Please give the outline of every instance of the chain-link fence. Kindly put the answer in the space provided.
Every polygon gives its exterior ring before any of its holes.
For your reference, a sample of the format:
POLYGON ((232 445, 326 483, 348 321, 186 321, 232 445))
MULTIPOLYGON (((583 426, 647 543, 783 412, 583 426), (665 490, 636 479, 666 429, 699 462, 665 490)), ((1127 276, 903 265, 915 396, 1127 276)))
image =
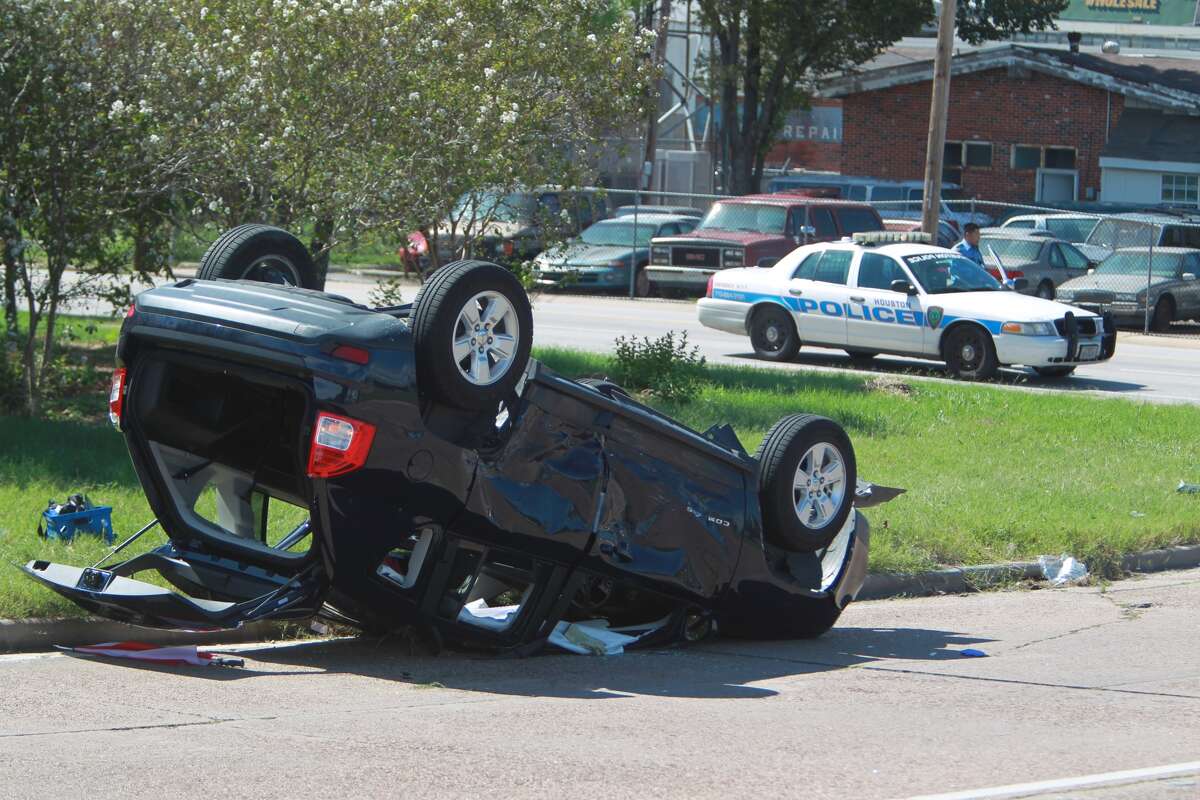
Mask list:
MULTIPOLYGON (((635 296, 703 293, 710 275, 723 268, 770 265, 800 244, 834 240, 865 230, 919 231, 923 204, 918 187, 906 199, 890 200, 858 202, 841 196, 836 188, 820 187, 774 195, 773 202, 749 202, 742 198, 708 194, 607 190, 609 218, 584 230, 575 242, 534 259, 534 279, 544 288, 604 289, 635 296), (598 252, 616 247, 629 249, 603 263, 594 262, 598 252)), ((1112 318, 1123 329, 1154 333, 1200 335, 1200 210, 1168 208, 1112 213, 973 199, 943 201, 935 244, 949 248, 962 240, 969 223, 980 226, 979 252, 986 270, 1026 294, 1068 303, 1112 318)))

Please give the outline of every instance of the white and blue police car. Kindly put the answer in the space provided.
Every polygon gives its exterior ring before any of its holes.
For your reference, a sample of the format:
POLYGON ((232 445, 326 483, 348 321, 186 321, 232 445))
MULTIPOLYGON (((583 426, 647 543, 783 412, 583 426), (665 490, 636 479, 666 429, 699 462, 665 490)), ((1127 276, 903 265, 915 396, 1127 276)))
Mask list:
POLYGON ((749 336, 758 357, 774 361, 792 360, 802 344, 846 350, 854 360, 869 360, 881 352, 944 361, 952 375, 975 380, 991 378, 1000 366, 1029 366, 1044 378, 1070 375, 1077 365, 1111 359, 1116 346, 1116 329, 1110 320, 1068 305, 1019 294, 955 251, 929 245, 927 234, 875 232, 856 234, 852 239, 799 247, 772 266, 723 270, 712 275, 705 298, 698 302, 699 321, 708 328, 749 336))

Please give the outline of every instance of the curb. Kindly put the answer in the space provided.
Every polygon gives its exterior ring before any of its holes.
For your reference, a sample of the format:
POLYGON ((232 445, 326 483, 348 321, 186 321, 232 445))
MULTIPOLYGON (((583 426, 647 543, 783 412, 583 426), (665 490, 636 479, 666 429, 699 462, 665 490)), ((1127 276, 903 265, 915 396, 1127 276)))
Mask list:
MULTIPOLYGON (((268 641, 282 638, 285 624, 266 622, 252 623, 236 630, 219 631, 207 633, 150 629, 97 618, 0 620, 0 653, 51 651, 55 645, 78 646, 132 638, 152 644, 171 645, 210 645, 268 641)), ((944 569, 912 574, 869 574, 856 600, 869 600, 971 593, 1020 580, 1041 578, 1041 567, 1035 562, 1008 563, 944 569)), ((1122 558, 1121 565, 1126 572, 1145 573, 1200 567, 1200 545, 1189 545, 1130 554, 1122 558)))
POLYGON ((0 653, 51 651, 58 645, 70 647, 132 639, 156 645, 209 645, 267 641, 282 638, 284 628, 281 623, 261 622, 248 624, 239 629, 208 632, 176 631, 146 628, 94 617, 58 619, 0 620, 0 653))
MULTIPOLYGON (((1025 579, 1042 580, 1041 566, 1035 562, 1014 562, 1007 563, 943 569, 913 574, 869 574, 856 600, 870 600, 937 595, 970 593, 1025 579)), ((1123 571, 1133 573, 1144 573, 1200 567, 1200 545, 1187 545, 1130 554, 1123 557, 1120 563, 1123 571)))

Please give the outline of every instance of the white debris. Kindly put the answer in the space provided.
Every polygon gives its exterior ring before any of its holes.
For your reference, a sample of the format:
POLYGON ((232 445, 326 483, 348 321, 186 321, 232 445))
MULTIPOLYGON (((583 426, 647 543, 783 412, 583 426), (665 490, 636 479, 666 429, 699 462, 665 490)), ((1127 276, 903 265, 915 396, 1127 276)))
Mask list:
POLYGON ((1065 554, 1058 557, 1050 556, 1040 556, 1038 561, 1044 577, 1054 586, 1061 586, 1080 582, 1088 577, 1088 571, 1085 565, 1072 556, 1065 554))

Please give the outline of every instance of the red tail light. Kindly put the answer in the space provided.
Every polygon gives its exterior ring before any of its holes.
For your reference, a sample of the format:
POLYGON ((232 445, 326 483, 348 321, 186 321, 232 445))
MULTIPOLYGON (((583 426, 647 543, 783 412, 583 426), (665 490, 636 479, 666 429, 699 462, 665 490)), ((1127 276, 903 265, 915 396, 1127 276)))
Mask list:
POLYGON ((706 298, 712 298, 714 285, 715 274, 709 276, 707 283, 706 292, 706 298))
POLYGON ((515 250, 514 244, 512 240, 505 240, 502 245, 502 250, 505 256, 512 256, 515 250))
MULTIPOLYGON (((1024 277, 1024 274, 1022 270, 1006 270, 1007 277, 1010 279, 1014 279, 1024 277)), ((999 269, 994 267, 989 267, 987 270, 996 280, 1003 280, 999 269)))
POLYGON ((126 391, 127 372, 126 368, 116 368, 113 373, 108 404, 109 408, 109 420, 120 431, 123 411, 123 403, 126 391))
POLYGON ((366 423, 323 412, 318 415, 313 435, 307 471, 309 478, 328 478, 348 473, 361 468, 367 459, 375 433, 375 427, 366 423))

